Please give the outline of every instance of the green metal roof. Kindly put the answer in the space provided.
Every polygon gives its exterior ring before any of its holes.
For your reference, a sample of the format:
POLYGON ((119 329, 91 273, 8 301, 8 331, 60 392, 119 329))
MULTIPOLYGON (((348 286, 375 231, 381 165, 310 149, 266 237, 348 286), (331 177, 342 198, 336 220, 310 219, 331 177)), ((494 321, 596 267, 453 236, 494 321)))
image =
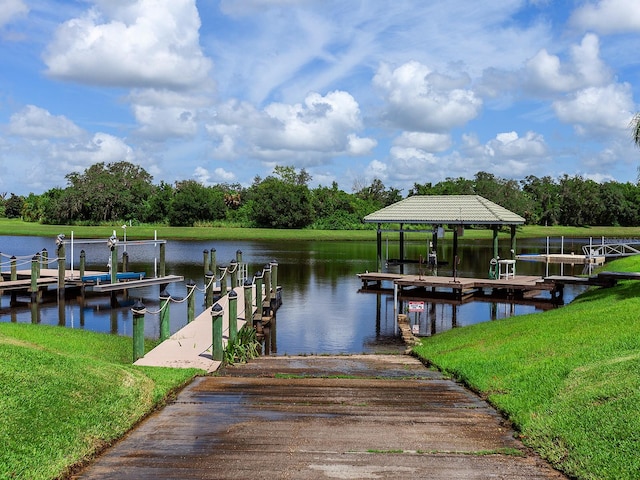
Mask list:
POLYGON ((514 225, 526 223, 524 218, 478 195, 423 195, 419 196, 412 196, 379 210, 364 217, 364 222, 371 223, 395 223, 445 225, 478 225, 482 224, 499 225, 514 225))

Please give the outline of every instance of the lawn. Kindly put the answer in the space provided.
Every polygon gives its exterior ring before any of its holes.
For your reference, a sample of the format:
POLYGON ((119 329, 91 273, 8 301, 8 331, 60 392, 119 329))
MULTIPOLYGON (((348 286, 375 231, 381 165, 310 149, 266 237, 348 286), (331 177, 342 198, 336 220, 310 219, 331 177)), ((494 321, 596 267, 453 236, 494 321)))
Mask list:
POLYGON ((32 480, 57 478, 68 474, 73 466, 87 459, 121 436, 146 415, 165 402, 171 393, 182 387, 200 372, 196 370, 136 367, 132 365, 132 338, 50 326, 23 324, 0 323, 0 384, 2 388, 0 401, 0 477, 32 480))
MULTIPOLYGON (((414 350, 419 356, 458 379, 483 395, 513 422, 525 444, 533 448, 560 470, 578 479, 640 479, 640 357, 640 282, 624 281, 614 288, 594 289, 582 295, 570 305, 548 312, 517 317, 457 329, 425 339, 414 350)), ((640 271, 640 257, 628 257, 607 264, 606 270, 625 271, 640 271)))

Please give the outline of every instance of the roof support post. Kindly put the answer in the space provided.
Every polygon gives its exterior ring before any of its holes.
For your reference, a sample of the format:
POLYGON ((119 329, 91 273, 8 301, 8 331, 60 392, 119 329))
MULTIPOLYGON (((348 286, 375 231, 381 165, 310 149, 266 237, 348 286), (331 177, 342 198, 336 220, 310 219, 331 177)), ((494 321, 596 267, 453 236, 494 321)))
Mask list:
POLYGON ((457 225, 453 225, 453 270, 454 278, 456 277, 458 262, 458 230, 457 225))
POLYGON ((493 256, 494 258, 498 258, 499 254, 498 241, 498 225, 494 225, 492 226, 493 234, 493 256))
POLYGON ((378 272, 382 272, 382 244, 381 229, 381 225, 379 222, 377 225, 377 270, 378 272))
POLYGON ((400 236, 399 240, 400 244, 400 273, 404 275, 404 236, 403 225, 405 225, 401 223, 400 226, 400 236))
POLYGON ((515 259, 516 245, 516 225, 512 225, 510 226, 511 234, 511 259, 515 259))

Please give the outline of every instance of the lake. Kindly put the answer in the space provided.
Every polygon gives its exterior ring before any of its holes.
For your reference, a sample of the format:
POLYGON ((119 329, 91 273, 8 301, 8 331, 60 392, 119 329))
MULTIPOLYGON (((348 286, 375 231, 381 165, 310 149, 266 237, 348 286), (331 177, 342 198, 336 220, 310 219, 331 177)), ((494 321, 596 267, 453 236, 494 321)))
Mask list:
MULTIPOLYGON (((218 241, 168 241, 166 247, 166 273, 184 276, 185 282, 168 285, 168 291, 173 298, 186 297, 186 283, 192 279, 199 288, 196 297, 196 316, 204 307, 204 278, 203 251, 214 249, 218 266, 227 266, 239 250, 251 276, 273 260, 278 261, 278 282, 282 287, 283 303, 277 313, 277 330, 271 354, 326 354, 369 353, 400 348, 401 340, 396 331, 392 293, 362 292, 358 273, 376 270, 376 251, 375 232, 371 231, 372 242, 327 242, 305 241, 268 242, 218 241)), ((159 310, 158 286, 130 290, 129 299, 112 308, 107 296, 88 296, 83 305, 75 299, 55 300, 35 306, 23 298, 17 306, 11 306, 9 295, 0 296, 0 321, 54 325, 132 336, 132 301, 140 299, 150 311, 159 310)), ((428 301, 424 312, 408 314, 423 336, 454 328, 539 311, 535 306, 496 302, 474 302, 462 304, 428 301)), ((0 248, 3 272, 9 272, 9 257, 14 255, 24 262, 17 269, 29 269, 29 259, 45 247, 50 259, 56 256, 55 238, 0 236, 0 248)), ((486 278, 493 250, 491 241, 467 240, 459 239, 459 276, 486 278)), ((73 249, 66 245, 67 268, 78 268, 81 249, 86 252, 87 270, 107 271, 111 252, 105 243, 80 243, 76 238, 73 249)), ((142 271, 152 277, 157 268, 158 246, 136 245, 129 241, 126 251, 129 257, 129 271, 142 271)), ((516 274, 533 275, 559 274, 574 275, 583 273, 583 265, 547 265, 543 263, 518 261, 516 274)), ((557 239, 550 242, 551 252, 580 253, 582 245, 588 244, 589 239, 557 239)), ((547 239, 518 239, 517 253, 545 253, 547 246, 547 239)), ((170 312, 171 332, 175 332, 186 324, 186 303, 172 303, 170 312)), ((438 275, 452 275, 451 240, 439 241, 439 259, 449 263, 439 267, 438 275)), ((407 243, 404 257, 414 259, 427 254, 426 242, 407 243)), ((159 338, 158 316, 147 314, 145 321, 145 336, 159 338)), ((393 259, 399 256, 397 243, 383 239, 383 257, 393 259)), ((564 298, 568 303, 581 291, 580 287, 566 286, 564 298)), ((501 237, 500 255, 509 258, 509 241, 501 237)), ((419 273, 417 264, 405 264, 404 273, 419 273)), ((388 265, 383 271, 398 272, 399 266, 388 265)), ((122 240, 118 246, 120 258, 124 248, 122 240)))

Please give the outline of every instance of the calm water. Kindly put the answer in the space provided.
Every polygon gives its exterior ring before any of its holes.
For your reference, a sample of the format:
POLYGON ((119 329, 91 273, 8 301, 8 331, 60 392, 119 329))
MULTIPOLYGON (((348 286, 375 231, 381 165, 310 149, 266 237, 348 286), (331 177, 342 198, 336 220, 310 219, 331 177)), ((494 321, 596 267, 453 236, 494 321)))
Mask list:
MULTIPOLYGON (((283 288, 283 304, 277 314, 277 326, 273 354, 352 353, 383 351, 399 343, 394 320, 393 293, 360 293, 361 283, 356 274, 376 269, 376 242, 272 242, 168 241, 166 248, 166 273, 184 276, 186 282, 169 285, 168 292, 175 298, 187 296, 186 281, 193 280, 201 290, 204 284, 203 250, 215 249, 218 266, 228 265, 239 249, 251 275, 273 260, 278 261, 278 282, 283 288)), ((0 321, 56 325, 124 335, 132 335, 131 304, 140 298, 150 312, 159 309, 158 290, 156 286, 130 290, 129 300, 122 299, 118 308, 110 308, 109 297, 88 297, 83 306, 74 299, 58 301, 55 297, 40 305, 31 305, 25 297, 18 307, 11 307, 9 295, 0 296, 0 321)), ((423 336, 461 326, 539 311, 535 306, 500 303, 473 302, 460 305, 427 301, 424 313, 410 313, 410 319, 423 336)), ((26 257, 18 269, 29 269, 29 258, 46 247, 50 258, 55 257, 56 247, 54 238, 0 236, 2 271, 9 272, 8 256, 26 257)), ((463 237, 459 242, 459 276, 487 277, 492 250, 491 242, 465 241, 463 237)), ((154 275, 159 249, 151 245, 135 245, 128 243, 129 271, 144 271, 149 277, 154 275)), ((81 249, 86 252, 87 269, 107 271, 110 252, 105 244, 73 244, 74 269, 78 268, 81 249)), ((583 273, 583 266, 563 266, 532 262, 518 262, 517 274, 540 275, 561 273, 570 275, 583 273)), ((179 330, 186 322, 186 303, 171 303, 171 332, 179 330)), ((543 253, 546 249, 546 239, 518 240, 517 253, 543 253)), ((439 244, 439 259, 450 263, 439 268, 438 275, 452 275, 451 245, 448 239, 439 244)), ((156 339, 159 335, 158 316, 146 314, 145 334, 156 339)), ((426 242, 406 245, 406 259, 426 256, 426 242)), ((578 253, 587 240, 564 240, 564 251, 578 253)), ((383 257, 394 258, 399 256, 397 244, 384 240, 383 257)), ((204 293, 197 291, 196 314, 204 307, 204 293)), ((570 301, 579 291, 575 288, 566 287, 565 302, 570 301)), ((509 254, 508 240, 501 240, 500 254, 506 258, 509 254)), ((417 264, 406 264, 405 273, 418 273, 417 264)), ((551 243, 551 253, 560 253, 560 240, 551 243)), ((67 268, 71 268, 71 247, 67 245, 67 268)), ((388 266, 384 271, 397 272, 400 267, 388 266)), ((119 257, 125 247, 120 242, 119 257)))

